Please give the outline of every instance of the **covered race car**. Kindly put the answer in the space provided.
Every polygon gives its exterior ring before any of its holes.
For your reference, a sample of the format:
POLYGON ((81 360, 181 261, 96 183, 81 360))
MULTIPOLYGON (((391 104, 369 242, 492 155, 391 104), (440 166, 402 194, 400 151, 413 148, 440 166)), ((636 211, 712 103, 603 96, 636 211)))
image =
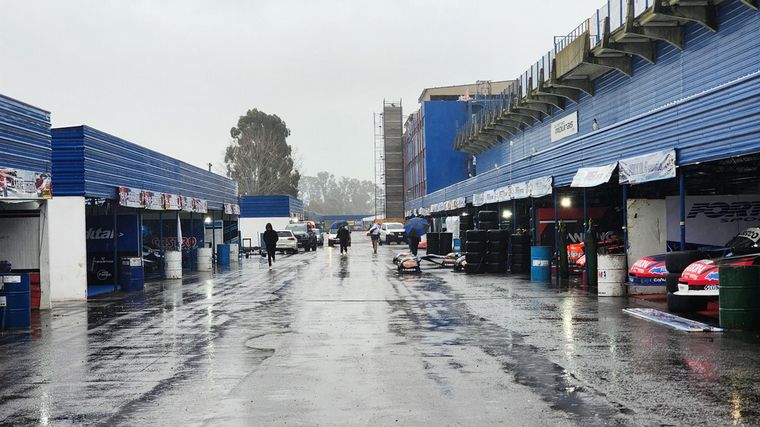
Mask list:
POLYGON ((642 286, 665 286, 668 272, 666 268, 665 258, 664 254, 642 257, 633 264, 629 270, 629 283, 642 286))
MULTIPOLYGON (((585 242, 567 244, 568 262, 568 267, 570 272, 580 274, 582 273, 586 264, 585 247, 585 242)), ((609 254, 614 254, 623 253, 624 245, 620 239, 615 238, 609 239, 599 240, 597 244, 598 253, 609 254)))

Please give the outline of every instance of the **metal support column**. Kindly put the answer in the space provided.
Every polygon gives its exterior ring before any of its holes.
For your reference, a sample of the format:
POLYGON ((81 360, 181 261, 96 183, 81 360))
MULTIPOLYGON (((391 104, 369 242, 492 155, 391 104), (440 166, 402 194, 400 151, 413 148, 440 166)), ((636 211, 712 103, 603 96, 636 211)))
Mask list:
POLYGON ((517 234, 517 210, 516 199, 512 199, 512 228, 513 228, 512 232, 513 234, 517 234))
MULTIPOLYGON (((197 253, 197 245, 196 243, 195 248, 191 247, 189 255, 190 260, 189 265, 190 263, 190 271, 195 271, 196 270, 194 261, 194 257, 197 253)), ((193 212, 190 212, 189 226, 190 230, 190 235, 191 239, 188 241, 192 242, 193 241, 192 237, 194 237, 194 229, 193 212)))
POLYGON ((118 227, 117 223, 118 219, 117 214, 118 202, 112 199, 112 203, 113 229, 113 283, 116 288, 119 284, 119 271, 118 248, 118 227))
POLYGON ((211 210, 211 214, 212 236, 212 264, 216 265, 216 242, 215 235, 216 225, 216 221, 215 212, 211 210))
POLYGON ((679 200, 680 210, 679 215, 680 237, 680 250, 686 250, 686 226, 685 221, 686 217, 685 206, 685 174, 681 168, 679 175, 679 200))
MULTIPOLYGON (((588 207, 587 188, 583 187, 583 229, 584 243, 588 241, 588 207)), ((588 265, 587 261, 584 267, 585 274, 584 283, 584 287, 588 287, 589 283, 589 279, 588 275, 589 273, 588 265)))
POLYGON ((554 218, 554 254, 556 272, 557 282, 558 284, 560 280, 559 246, 559 221, 558 208, 559 210, 558 201, 558 192, 556 188, 553 188, 553 196, 554 218))
POLYGON ((531 204, 530 213, 530 221, 531 225, 530 229, 531 235, 531 242, 532 246, 538 246, 537 230, 538 226, 537 221, 537 217, 535 209, 534 197, 530 197, 531 204))
POLYGON ((163 212, 159 212, 159 250, 161 257, 161 262, 159 266, 160 276, 162 280, 166 279, 165 272, 165 253, 164 248, 163 225, 163 212))
POLYGON ((627 254, 628 246, 628 238, 627 215, 627 211, 628 189, 628 185, 622 185, 622 222, 623 226, 622 229, 623 233, 624 249, 624 254, 628 255, 627 254))

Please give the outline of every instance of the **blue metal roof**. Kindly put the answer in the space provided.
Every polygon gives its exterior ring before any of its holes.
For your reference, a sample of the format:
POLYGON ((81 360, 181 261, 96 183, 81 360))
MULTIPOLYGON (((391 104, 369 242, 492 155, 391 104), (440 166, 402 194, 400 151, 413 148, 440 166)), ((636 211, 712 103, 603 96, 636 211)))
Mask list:
POLYGON ((289 195, 256 195, 252 196, 240 196, 239 201, 241 218, 265 218, 290 217, 296 215, 302 215, 304 212, 304 206, 302 201, 289 195))
POLYGON ((678 163, 683 165, 760 152, 760 122, 756 118, 760 105, 760 68, 757 62, 760 52, 757 35, 760 30, 760 13, 754 12, 737 1, 727 1, 720 4, 718 16, 720 31, 713 33, 696 24, 685 25, 685 50, 681 51, 663 42, 657 42, 657 63, 652 65, 634 57, 633 74, 630 78, 615 72, 610 72, 595 81, 595 96, 582 95, 578 104, 568 103, 566 110, 547 118, 513 138, 513 145, 501 144, 492 149, 500 153, 489 153, 485 157, 495 161, 478 161, 478 176, 462 181, 421 198, 407 202, 406 209, 413 209, 460 197, 471 199, 472 194, 543 176, 554 176, 555 186, 568 186, 578 168, 612 163, 619 159, 671 148, 678 148, 678 163), (550 123, 574 111, 578 112, 579 134, 554 143, 550 141, 550 123), (593 119, 597 119, 601 129, 594 132, 590 126, 593 119), (496 162, 500 158, 499 168, 486 170, 496 162))
POLYGON ((163 192, 199 198, 207 200, 211 209, 222 209, 224 203, 237 203, 237 184, 230 179, 89 127, 85 126, 52 129, 54 196, 76 196, 116 198, 116 186, 124 186, 158 192, 163 192))
POLYGON ((51 172, 51 156, 50 113, 38 108, 2 95, 0 95, 0 167, 9 167, 29 170, 39 172, 51 172))

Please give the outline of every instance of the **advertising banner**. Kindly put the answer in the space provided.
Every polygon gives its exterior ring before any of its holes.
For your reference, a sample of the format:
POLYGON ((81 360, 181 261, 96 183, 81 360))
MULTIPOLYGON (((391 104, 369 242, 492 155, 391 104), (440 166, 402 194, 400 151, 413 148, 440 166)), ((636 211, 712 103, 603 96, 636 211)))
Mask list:
POLYGON ((621 160, 618 162, 619 168, 619 184, 638 184, 652 181, 675 178, 676 176, 676 154, 675 150, 670 150, 646 154, 621 160))
POLYGON ((177 195, 166 193, 162 193, 161 196, 162 201, 163 209, 168 210, 181 210, 182 207, 181 204, 182 203, 179 195, 177 195))
POLYGON ((497 203, 496 192, 495 190, 488 190, 483 193, 485 201, 485 203, 489 204, 492 203, 497 203))
POLYGON ((87 281, 89 285, 112 284, 116 281, 114 270, 114 241, 116 241, 118 256, 133 256, 139 254, 138 227, 138 215, 117 215, 116 230, 114 230, 114 219, 112 215, 86 216, 87 281))
POLYGON ((121 186, 117 188, 119 200, 119 205, 121 206, 133 208, 140 208, 144 207, 142 199, 142 195, 140 190, 121 186))
POLYGON ((577 112, 573 112, 551 123, 551 142, 555 142, 566 137, 578 133, 578 117, 577 112))
POLYGON ((577 171, 572 180, 571 187, 588 188, 594 187, 609 182, 613 172, 617 166, 617 163, 613 163, 605 166, 581 168, 577 171))
MULTIPOLYGON (((739 233, 750 227, 757 226, 760 222, 760 195, 749 195, 690 196, 685 197, 686 227, 686 239, 690 248, 702 246, 723 246, 732 238, 739 233)), ((667 239, 670 245, 680 241, 680 204, 678 196, 666 197, 667 221, 667 239)))
POLYGON ((483 193, 475 193, 477 194, 473 194, 473 206, 479 207, 485 204, 485 199, 483 193))
POLYGON ((465 197, 461 197, 457 199, 455 199, 455 208, 465 208, 466 206, 466 199, 465 197))
POLYGON ((552 194, 553 189, 552 186, 552 176, 548 177, 543 177, 534 179, 527 182, 528 191, 531 197, 541 197, 552 194))
POLYGON ((21 169, 0 167, 0 199, 50 199, 52 195, 51 175, 47 173, 40 173, 21 169))
POLYGON ((229 204, 225 203, 224 206, 224 213, 226 214, 235 215, 239 215, 240 212, 239 205, 235 204, 229 204))
POLYGON ((195 198, 193 198, 192 201, 193 212, 200 213, 207 213, 208 211, 208 203, 206 200, 195 198))
POLYGON ((164 210, 161 194, 145 190, 142 190, 140 194, 143 207, 149 210, 164 210))
POLYGON ((510 186, 510 191, 513 199, 522 199, 530 197, 530 193, 526 182, 520 182, 522 183, 517 183, 510 186))
POLYGON ((502 202, 511 200, 510 186, 505 186, 497 189, 496 190, 496 197, 498 202, 502 202))
POLYGON ((192 199, 181 195, 179 197, 178 195, 180 202, 181 210, 185 212, 193 212, 192 199))

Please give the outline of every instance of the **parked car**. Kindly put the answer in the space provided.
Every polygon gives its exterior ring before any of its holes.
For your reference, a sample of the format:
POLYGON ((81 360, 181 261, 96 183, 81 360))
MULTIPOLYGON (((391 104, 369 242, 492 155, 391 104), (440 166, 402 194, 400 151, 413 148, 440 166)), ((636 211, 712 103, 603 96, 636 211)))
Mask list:
POLYGON ((295 236, 297 240, 297 244, 299 248, 303 248, 307 251, 312 250, 316 251, 317 245, 317 237, 315 233, 309 229, 308 223, 291 223, 286 226, 286 230, 292 231, 295 236))
POLYGON ((324 246, 324 233, 322 229, 318 226, 317 226, 311 230, 316 235, 317 243, 318 246, 324 246))
POLYGON ((276 245, 276 250, 284 253, 288 252, 294 254, 298 252, 298 243, 297 239, 294 234, 291 230, 277 230, 278 236, 279 238, 276 245))
POLYGON ((394 242, 399 244, 406 242, 406 234, 404 229, 404 225, 400 223, 388 222, 390 223, 382 223, 380 230, 380 244, 384 243, 389 245, 394 242))

